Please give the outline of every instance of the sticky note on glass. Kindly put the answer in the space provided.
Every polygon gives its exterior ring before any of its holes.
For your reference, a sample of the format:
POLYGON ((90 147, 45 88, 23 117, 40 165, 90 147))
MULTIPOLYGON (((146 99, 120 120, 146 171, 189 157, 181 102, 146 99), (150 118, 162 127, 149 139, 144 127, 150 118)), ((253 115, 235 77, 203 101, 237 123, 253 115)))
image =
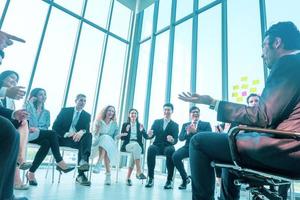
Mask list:
POLYGON ((243 76, 242 78, 241 76, 241 81, 244 81, 242 82, 248 81, 248 77, 247 76, 243 76))
POLYGON ((248 89, 249 85, 247 84, 243 84, 242 87, 242 89, 248 89))
POLYGON ((256 93, 257 92, 257 88, 250 88, 250 92, 252 93, 256 93))
POLYGON ((260 82, 260 80, 253 80, 252 84, 254 85, 258 85, 260 82))
POLYGON ((233 92, 232 95, 232 97, 238 97, 239 96, 237 92, 233 92))
POLYGON ((233 90, 239 90, 239 85, 234 85, 233 88, 233 90))
POLYGON ((243 97, 237 97, 236 100, 238 102, 243 102, 243 97))
POLYGON ((242 91, 242 94, 240 95, 244 96, 242 97, 247 96, 247 91, 242 91))

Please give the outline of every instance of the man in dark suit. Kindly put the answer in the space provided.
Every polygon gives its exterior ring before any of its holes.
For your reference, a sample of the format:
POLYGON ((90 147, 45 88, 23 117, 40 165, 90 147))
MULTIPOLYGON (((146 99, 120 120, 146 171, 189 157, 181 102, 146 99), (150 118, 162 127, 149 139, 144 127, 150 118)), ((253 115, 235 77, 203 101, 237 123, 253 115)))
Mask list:
POLYGON ((78 175, 76 181, 82 185, 90 186, 90 182, 85 175, 84 172, 89 170, 89 166, 88 162, 91 150, 92 136, 90 132, 90 124, 91 118, 90 114, 83 110, 86 103, 86 96, 83 94, 78 94, 75 101, 76 105, 75 107, 62 108, 53 125, 53 130, 55 130, 59 137, 59 142, 60 146, 65 146, 77 149, 79 150, 78 155, 78 175))
MULTIPOLYGON (((262 93, 259 103, 253 107, 243 105, 224 101, 218 101, 206 95, 184 93, 178 97, 185 101, 208 105, 212 108, 217 111, 217 116, 219 121, 230 122, 252 126, 261 127, 300 132, 300 81, 299 77, 300 71, 300 33, 296 26, 291 22, 279 22, 269 28, 265 35, 262 47, 263 49, 262 57, 267 67, 271 70, 262 93)), ((276 138, 269 134, 260 134, 253 132, 248 132, 239 135, 237 139, 238 150, 242 158, 243 165, 253 168, 279 173, 294 174, 299 173, 300 159, 300 141, 282 138, 276 138)), ((232 163, 227 134, 217 134, 203 133, 195 135, 191 140, 190 145, 190 157, 192 177, 192 181, 193 200, 199 200, 203 199, 208 200, 214 199, 214 185, 215 180, 214 171, 210 164, 212 160, 224 162, 232 163)), ((222 185, 221 199, 239 199, 239 190, 235 187, 231 173, 223 173, 224 169, 222 172, 222 179, 227 179, 228 185, 222 185)))
POLYGON ((165 183, 164 189, 172 189, 172 181, 174 170, 174 164, 172 158, 172 156, 175 151, 174 145, 178 142, 178 133, 179 131, 178 124, 172 120, 171 121, 171 116, 173 112, 173 106, 171 103, 167 103, 163 106, 164 112, 164 118, 162 119, 155 120, 151 128, 148 132, 148 139, 155 137, 153 144, 149 146, 147 153, 148 177, 148 181, 145 187, 152 187, 154 182, 154 172, 156 157, 156 155, 166 155, 166 164, 168 173, 167 180, 166 185, 165 183))
MULTIPOLYGON (((10 120, 14 120, 21 121, 26 120, 28 114, 23 110, 19 110, 14 112, 10 110, 0 106, 0 170, 0 199, 9 200, 27 200, 27 198, 25 197, 18 198, 14 197, 13 192, 14 177, 16 166, 16 162, 19 151, 19 134, 14 126, 10 120)), ((14 40, 25 42, 25 41, 21 39, 1 31, 0 32, 0 65, 4 56, 3 49, 14 42, 11 41, 14 40)), ((0 97, 4 97, 7 96, 14 99, 20 99, 24 97, 25 93, 21 87, 16 87, 10 91, 6 88, 0 88, 0 97)))
POLYGON ((190 182, 189 177, 188 177, 183 164, 182 160, 189 157, 189 145, 191 137, 197 133, 202 132, 211 132, 212 130, 210 123, 199 120, 200 114, 200 110, 197 106, 192 106, 189 111, 191 121, 184 124, 183 125, 181 131, 179 135, 179 140, 182 141, 186 140, 186 142, 184 146, 175 151, 172 157, 173 158, 173 162, 180 174, 182 179, 182 183, 179 187, 179 189, 186 189, 187 184, 191 183, 190 182))

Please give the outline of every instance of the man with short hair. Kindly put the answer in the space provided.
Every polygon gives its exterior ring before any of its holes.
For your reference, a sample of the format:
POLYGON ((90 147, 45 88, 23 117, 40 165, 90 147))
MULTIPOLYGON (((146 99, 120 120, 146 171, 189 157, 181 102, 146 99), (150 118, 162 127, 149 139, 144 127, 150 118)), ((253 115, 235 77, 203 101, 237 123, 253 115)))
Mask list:
POLYGON ((182 141, 186 140, 185 145, 174 152, 172 158, 173 158, 173 162, 180 174, 182 179, 182 184, 177 188, 180 189, 186 189, 187 185, 191 182, 184 168, 183 162, 182 160, 189 157, 189 145, 191 137, 200 132, 207 132, 207 131, 211 132, 212 130, 210 123, 208 122, 203 121, 199 119, 200 115, 200 110, 197 106, 192 106, 189 111, 190 115, 190 121, 184 124, 183 125, 181 131, 179 135, 179 140, 182 141))
MULTIPOLYGON (((262 93, 258 105, 252 107, 224 101, 218 101, 207 95, 203 95, 186 93, 179 95, 179 98, 184 101, 208 105, 217 112, 218 121, 231 122, 252 126, 282 130, 300 132, 300 81, 299 77, 300 71, 300 33, 296 26, 291 22, 279 22, 269 28, 265 35, 262 48, 263 48, 262 57, 266 66, 271 70, 262 93)), ((276 138, 269 134, 260 134, 253 132, 246 132, 239 135, 237 139, 238 150, 242 158, 243 165, 253 168, 287 174, 299 174, 300 158, 300 141, 282 138, 276 138)), ((210 164, 211 161, 216 161, 232 163, 227 135, 223 134, 217 134, 204 133, 195 135, 191 140, 190 145, 190 157, 192 177, 193 200, 210 200, 214 199, 214 185, 215 180, 214 171, 210 164)), ((229 184, 225 186, 222 183, 221 199, 239 199, 239 191, 233 183, 233 179, 230 173, 222 173, 222 179, 227 179, 229 184)))
POLYGON ((73 148, 78 149, 78 175, 76 181, 82 185, 86 186, 90 186, 90 182, 85 175, 84 172, 89 170, 89 165, 88 163, 91 150, 92 138, 90 131, 90 124, 91 118, 90 114, 83 110, 86 103, 86 96, 83 94, 78 94, 75 100, 76 106, 72 107, 62 108, 55 121, 53 125, 53 130, 55 130, 59 137, 59 146, 65 146, 73 148))
POLYGON ((174 170, 174 164, 172 158, 172 156, 175 151, 174 145, 178 142, 178 134, 179 130, 178 128, 178 124, 171 119, 171 116, 173 112, 174 106, 170 103, 166 103, 163 107, 164 114, 164 118, 155 120, 151 128, 148 132, 148 138, 151 139, 155 137, 153 144, 149 146, 147 153, 148 177, 147 183, 145 187, 149 188, 153 186, 154 182, 154 172, 156 157, 156 155, 166 155, 166 163, 168 174, 166 183, 164 189, 172 189, 172 182, 174 170))

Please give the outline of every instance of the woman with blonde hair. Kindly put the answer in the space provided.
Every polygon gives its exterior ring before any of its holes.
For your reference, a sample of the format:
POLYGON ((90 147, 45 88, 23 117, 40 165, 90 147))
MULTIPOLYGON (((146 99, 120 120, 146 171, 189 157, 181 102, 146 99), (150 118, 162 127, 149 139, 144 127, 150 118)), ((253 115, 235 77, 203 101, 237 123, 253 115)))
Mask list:
POLYGON ((98 115, 94 123, 93 132, 93 136, 92 153, 95 158, 98 154, 99 156, 98 161, 95 166, 93 170, 94 173, 99 173, 101 169, 101 163, 104 158, 104 164, 106 169, 106 173, 105 184, 110 186, 111 182, 111 174, 110 165, 116 165, 117 161, 118 152, 117 147, 115 140, 118 139, 118 126, 116 120, 115 107, 108 104, 98 115))

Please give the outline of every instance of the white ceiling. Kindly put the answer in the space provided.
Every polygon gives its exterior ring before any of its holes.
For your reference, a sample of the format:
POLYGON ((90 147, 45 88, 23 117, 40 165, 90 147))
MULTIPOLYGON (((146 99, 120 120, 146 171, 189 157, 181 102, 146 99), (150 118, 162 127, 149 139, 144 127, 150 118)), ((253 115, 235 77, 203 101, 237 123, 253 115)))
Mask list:
POLYGON ((152 4, 155 0, 116 0, 118 1, 133 11, 137 11, 135 12, 137 13, 143 10, 152 4))

